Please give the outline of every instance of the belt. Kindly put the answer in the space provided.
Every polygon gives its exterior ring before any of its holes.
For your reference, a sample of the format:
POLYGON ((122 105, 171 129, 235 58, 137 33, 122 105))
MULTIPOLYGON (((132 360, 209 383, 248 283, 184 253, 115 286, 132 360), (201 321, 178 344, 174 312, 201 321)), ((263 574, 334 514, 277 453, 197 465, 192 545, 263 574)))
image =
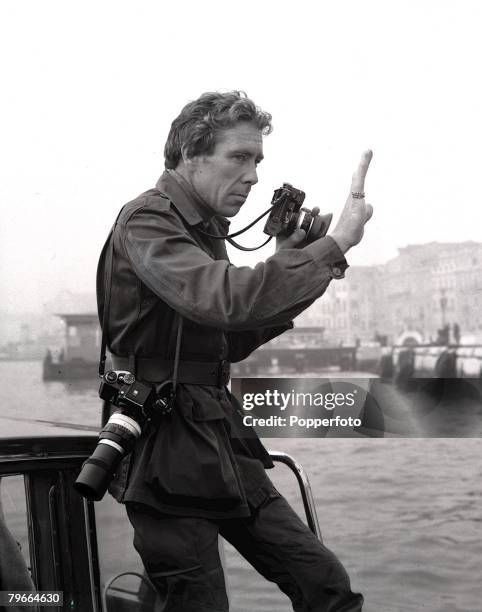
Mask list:
MULTIPOLYGON (((225 360, 214 362, 186 361, 180 360, 178 366, 178 374, 177 379, 178 383, 205 385, 211 385, 220 387, 224 387, 229 382, 230 376, 230 362, 225 360)), ((170 379, 173 373, 173 360, 165 360, 154 358, 136 358, 135 362, 136 366, 136 377, 149 382, 163 382, 170 379)), ((129 370, 133 363, 128 358, 111 355, 112 359, 113 368, 117 370, 129 370)))

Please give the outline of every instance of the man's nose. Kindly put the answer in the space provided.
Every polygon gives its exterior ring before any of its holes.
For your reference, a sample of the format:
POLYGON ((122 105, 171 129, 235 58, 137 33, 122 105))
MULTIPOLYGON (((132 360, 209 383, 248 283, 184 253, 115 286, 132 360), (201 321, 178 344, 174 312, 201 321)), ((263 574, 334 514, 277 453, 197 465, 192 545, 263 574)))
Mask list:
POLYGON ((257 169, 256 164, 252 163, 247 170, 244 177, 244 182, 246 182, 250 184, 250 185, 254 185, 258 182, 257 169))

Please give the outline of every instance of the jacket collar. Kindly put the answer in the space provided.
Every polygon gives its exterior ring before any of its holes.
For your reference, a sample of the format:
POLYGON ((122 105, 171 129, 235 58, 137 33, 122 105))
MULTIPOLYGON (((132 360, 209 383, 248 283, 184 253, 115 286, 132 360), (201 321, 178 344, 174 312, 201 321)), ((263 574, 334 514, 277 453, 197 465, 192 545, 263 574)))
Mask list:
POLYGON ((156 184, 156 188, 169 197, 178 212, 189 225, 194 226, 201 223, 205 226, 209 225, 212 218, 215 217, 220 225, 227 228, 230 223, 226 218, 219 215, 215 215, 211 209, 199 198, 190 185, 176 170, 169 169, 164 171, 156 184))

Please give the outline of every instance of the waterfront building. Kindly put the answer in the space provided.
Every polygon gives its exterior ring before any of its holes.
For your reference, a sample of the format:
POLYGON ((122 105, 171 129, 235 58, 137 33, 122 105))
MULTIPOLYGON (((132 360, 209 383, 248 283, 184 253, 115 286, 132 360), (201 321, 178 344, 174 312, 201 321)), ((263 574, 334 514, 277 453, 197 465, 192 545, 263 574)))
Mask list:
POLYGON ((482 329, 482 244, 473 242, 453 243, 443 243, 434 242, 422 245, 412 245, 399 249, 399 255, 384 265, 383 300, 388 317, 386 329, 393 337, 407 329, 414 329, 420 332, 426 341, 437 340, 438 330, 446 326, 450 327, 450 341, 454 341, 454 325, 458 324, 462 336, 482 329))
POLYGON ((482 243, 471 242, 455 243, 432 243, 400 247, 398 256, 383 265, 348 267, 344 282, 332 282, 324 296, 297 318, 297 325, 323 327, 326 342, 332 344, 366 342, 385 336, 389 342, 395 342, 406 330, 416 330, 425 341, 436 341, 439 329, 450 326, 450 341, 455 341, 454 324, 459 325, 461 336, 480 335, 482 331, 482 243))

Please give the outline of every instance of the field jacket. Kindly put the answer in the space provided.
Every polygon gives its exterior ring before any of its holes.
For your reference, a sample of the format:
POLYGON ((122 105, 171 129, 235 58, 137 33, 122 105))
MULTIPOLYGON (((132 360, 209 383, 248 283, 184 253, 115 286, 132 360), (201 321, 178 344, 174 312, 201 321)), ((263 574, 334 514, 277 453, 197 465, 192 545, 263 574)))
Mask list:
MULTIPOLYGON (((301 249, 283 249, 255 267, 231 265, 223 240, 209 238, 198 230, 222 236, 228 232, 230 222, 218 216, 197 198, 183 178, 174 171, 165 171, 155 187, 123 206, 110 239, 113 243, 112 280, 106 330, 109 349, 114 356, 130 358, 132 363, 143 358, 169 360, 174 358, 178 313, 184 320, 180 356, 181 361, 236 362, 245 358, 259 346, 294 326, 291 320, 322 295, 332 278, 342 278, 348 264, 333 239, 324 237, 301 249)), ((182 384, 178 385, 176 406, 171 416, 158 423, 148 423, 133 452, 122 461, 110 489, 118 501, 147 504, 167 513, 213 517, 244 516, 265 497, 270 487, 264 468, 273 467, 270 458, 254 431, 242 425, 242 410, 225 385, 182 384)), ((106 293, 106 251, 104 247, 99 263, 97 279, 98 310, 101 324, 106 293)))

